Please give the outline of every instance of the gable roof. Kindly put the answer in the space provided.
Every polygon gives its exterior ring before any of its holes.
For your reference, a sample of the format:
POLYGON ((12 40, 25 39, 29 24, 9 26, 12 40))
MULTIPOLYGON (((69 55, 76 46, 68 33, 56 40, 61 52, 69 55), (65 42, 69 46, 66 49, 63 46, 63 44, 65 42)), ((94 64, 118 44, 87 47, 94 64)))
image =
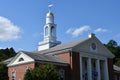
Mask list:
MULTIPOLYGON (((86 50, 88 50, 89 55, 90 54, 95 52, 90 52, 90 48, 89 50, 90 44, 91 42, 95 42, 99 45, 98 48, 99 46, 99 51, 96 53, 99 53, 94 55, 98 55, 98 54, 104 56, 104 57, 113 58, 114 56, 100 41, 94 36, 84 39, 75 41, 62 44, 60 44, 56 46, 45 50, 39 51, 35 51, 29 52, 23 51, 21 52, 27 55, 36 61, 41 62, 39 61, 44 62, 49 62, 56 63, 65 64, 69 64, 63 60, 62 60, 59 58, 55 56, 55 54, 64 53, 62 52, 71 51, 77 51, 79 52, 84 51, 86 54, 86 50), (87 48, 83 48, 86 46, 87 46, 87 48), (82 48, 83 50, 80 49, 82 48)), ((20 54, 18 54, 11 62, 15 60, 20 54)), ((93 55, 95 54, 91 54, 93 55)))
MULTIPOLYGON (((18 53, 10 62, 7 66, 9 67, 10 66, 14 66, 27 63, 33 62, 42 63, 47 63, 58 64, 61 65, 59 64, 64 65, 68 65, 68 63, 66 61, 62 60, 55 56, 49 55, 47 55, 35 53, 23 51, 22 51, 18 52, 18 53), (22 56, 20 55, 24 54, 34 60, 34 61, 23 62, 21 63, 18 62, 14 64, 14 63, 17 59, 20 60, 18 59, 19 57, 22 58, 19 56, 22 56)), ((24 57, 24 59, 25 59, 25 58, 24 57)))
POLYGON ((53 55, 65 52, 70 51, 80 52, 84 52, 87 53, 85 52, 90 53, 97 53, 97 55, 103 56, 109 58, 114 58, 115 57, 101 42, 100 40, 99 42, 99 38, 98 40, 94 34, 91 34, 91 36, 85 39, 73 41, 74 42, 63 43, 65 44, 60 44, 54 47, 41 51, 34 51, 33 53, 43 54, 52 55, 53 55), (91 43, 93 43, 94 42, 98 45, 97 48, 98 46, 98 51, 94 52, 90 51, 90 47, 91 43), (85 47, 84 49, 82 48, 85 47))
POLYGON ((10 57, 12 58, 9 58, 2 62, 6 63, 4 64, 9 64, 14 58, 15 57, 10 57))
POLYGON ((87 38, 85 39, 77 40, 75 41, 62 44, 57 45, 54 47, 41 51, 33 51, 33 53, 46 54, 54 54, 66 51, 72 50, 72 48, 79 44, 81 44, 86 41, 90 39, 91 38, 87 38))
POLYGON ((35 53, 23 51, 23 53, 24 53, 32 58, 36 61, 50 62, 55 63, 68 64, 66 61, 62 60, 57 57, 52 55, 48 55, 35 53))

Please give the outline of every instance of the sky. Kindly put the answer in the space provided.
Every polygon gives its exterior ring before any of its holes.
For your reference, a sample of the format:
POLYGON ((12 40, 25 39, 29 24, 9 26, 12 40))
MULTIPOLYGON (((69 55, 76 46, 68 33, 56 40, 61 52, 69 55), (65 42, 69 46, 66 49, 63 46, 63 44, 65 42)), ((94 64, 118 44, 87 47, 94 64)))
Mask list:
POLYGON ((0 0, 0 48, 8 48, 12 47, 17 51, 23 50, 26 51, 30 51, 37 50, 38 46, 38 42, 42 41, 43 39, 43 27, 45 24, 46 13, 48 12, 48 5, 52 4, 53 5, 51 9, 55 17, 55 24, 57 24, 57 40, 62 42, 63 43, 70 42, 75 40, 79 40, 85 38, 87 38, 89 33, 94 33, 99 40, 103 43, 108 43, 108 41, 112 39, 115 40, 120 46, 120 0, 0 0))

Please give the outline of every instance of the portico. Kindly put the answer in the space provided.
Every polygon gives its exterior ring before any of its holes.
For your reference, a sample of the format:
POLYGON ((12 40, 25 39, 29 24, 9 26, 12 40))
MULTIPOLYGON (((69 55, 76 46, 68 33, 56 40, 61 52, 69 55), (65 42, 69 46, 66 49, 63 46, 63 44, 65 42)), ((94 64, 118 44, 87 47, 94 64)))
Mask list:
POLYGON ((86 56, 81 54, 80 57, 80 79, 83 80, 109 80, 108 71, 108 67, 107 58, 103 57, 104 56, 95 55, 93 56, 89 54, 86 56))

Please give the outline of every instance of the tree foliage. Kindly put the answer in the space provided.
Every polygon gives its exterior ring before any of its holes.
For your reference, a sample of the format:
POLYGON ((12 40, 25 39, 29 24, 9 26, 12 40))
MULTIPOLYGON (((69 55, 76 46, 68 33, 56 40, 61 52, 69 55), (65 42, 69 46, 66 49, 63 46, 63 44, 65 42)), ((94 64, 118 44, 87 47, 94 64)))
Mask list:
POLYGON ((110 40, 107 44, 107 46, 112 47, 117 47, 118 45, 116 41, 112 40, 110 40))
POLYGON ((8 80, 8 69, 6 65, 7 64, 1 63, 0 64, 0 80, 8 80))
POLYGON ((0 62, 7 59, 12 57, 16 55, 16 53, 13 48, 8 48, 4 49, 0 49, 0 62))
POLYGON ((16 53, 13 48, 7 48, 5 49, 0 49, 0 80, 8 80, 8 70, 7 65, 3 63, 3 61, 16 55, 16 53))
POLYGON ((24 80, 59 80, 59 72, 56 69, 54 65, 51 65, 50 64, 49 65, 47 64, 47 65, 43 65, 42 63, 41 65, 35 68, 30 70, 29 72, 26 73, 25 75, 24 80), (31 78, 29 79, 29 77, 31 78), (30 75, 28 76, 28 75, 30 75), (30 77, 31 76, 31 77, 30 77))
POLYGON ((25 75, 24 80, 33 80, 32 77, 30 69, 27 69, 25 75))
POLYGON ((118 46, 118 43, 116 41, 112 40, 111 40, 106 44, 105 45, 115 56, 114 60, 113 58, 113 63, 118 66, 120 66, 120 46, 118 46))

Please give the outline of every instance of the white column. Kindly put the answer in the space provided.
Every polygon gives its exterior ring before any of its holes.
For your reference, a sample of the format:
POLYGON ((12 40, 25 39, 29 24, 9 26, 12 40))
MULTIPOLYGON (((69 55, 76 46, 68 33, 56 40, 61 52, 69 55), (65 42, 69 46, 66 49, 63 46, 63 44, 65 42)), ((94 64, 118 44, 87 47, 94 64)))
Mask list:
POLYGON ((101 80, 101 75, 100 72, 101 74, 100 69, 100 60, 98 58, 96 61, 96 70, 98 73, 97 80, 101 80))
POLYGON ((92 80, 92 71, 91 62, 91 58, 88 57, 87 62, 87 67, 88 73, 87 71, 88 75, 88 80, 92 80))
POLYGON ((80 80, 83 80, 82 75, 82 63, 83 65, 82 60, 82 56, 80 56, 80 80))
POLYGON ((109 80, 108 70, 108 66, 107 59, 103 62, 104 72, 104 80, 109 80))

